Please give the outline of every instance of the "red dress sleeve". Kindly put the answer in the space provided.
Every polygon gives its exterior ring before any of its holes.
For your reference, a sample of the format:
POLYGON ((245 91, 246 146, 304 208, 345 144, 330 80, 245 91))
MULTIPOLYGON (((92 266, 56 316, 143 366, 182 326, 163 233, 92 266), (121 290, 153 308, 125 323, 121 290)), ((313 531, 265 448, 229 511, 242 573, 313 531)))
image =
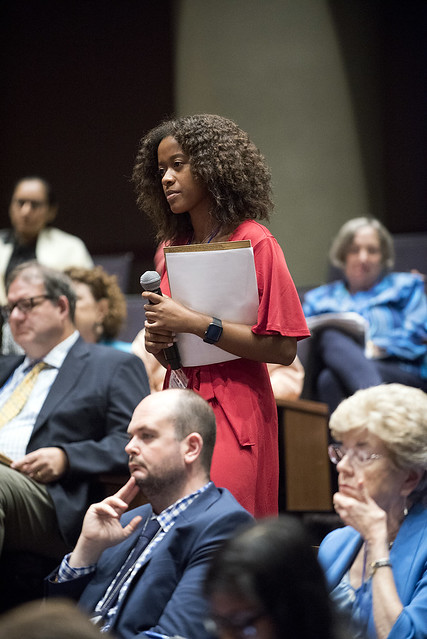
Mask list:
POLYGON ((251 220, 242 223, 230 239, 235 240, 250 239, 253 247, 259 298, 259 306, 257 322, 252 328, 253 332, 257 334, 278 334, 295 337, 299 339, 310 336, 298 294, 287 266, 283 252, 277 241, 267 228, 257 222, 251 220))

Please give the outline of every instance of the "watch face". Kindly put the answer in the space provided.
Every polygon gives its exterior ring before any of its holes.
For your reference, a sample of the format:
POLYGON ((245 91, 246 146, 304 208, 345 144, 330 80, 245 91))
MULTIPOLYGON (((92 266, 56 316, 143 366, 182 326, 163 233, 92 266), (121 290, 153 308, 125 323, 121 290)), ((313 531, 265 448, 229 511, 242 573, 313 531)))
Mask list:
POLYGON ((222 332, 222 326, 219 326, 215 324, 211 323, 208 328, 205 334, 204 341, 205 341, 209 343, 215 343, 220 339, 222 332))

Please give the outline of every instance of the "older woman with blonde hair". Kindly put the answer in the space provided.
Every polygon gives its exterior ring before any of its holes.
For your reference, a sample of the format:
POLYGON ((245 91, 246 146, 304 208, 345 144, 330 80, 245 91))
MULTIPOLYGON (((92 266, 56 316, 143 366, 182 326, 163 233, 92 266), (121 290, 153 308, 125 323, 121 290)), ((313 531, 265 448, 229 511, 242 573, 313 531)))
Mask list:
POLYGON ((331 412, 337 407, 341 400, 360 389, 384 383, 399 383, 427 390, 427 301, 425 293, 423 276, 419 274, 391 272, 394 262, 393 238, 383 224, 374 218, 360 217, 349 220, 342 226, 332 243, 329 257, 332 264, 343 272, 341 278, 307 292, 304 298, 303 309, 307 318, 324 314, 349 312, 356 313, 366 320, 367 329, 364 344, 346 332, 343 326, 339 327, 326 323, 315 337, 310 374, 315 386, 315 398, 328 404, 331 412))
POLYGON ((346 526, 330 533, 320 545, 319 559, 324 569, 332 597, 344 614, 348 615, 355 638, 382 639, 408 639, 426 637, 427 622, 427 396, 422 390, 398 384, 388 384, 360 390, 342 402, 330 418, 330 430, 337 443, 329 445, 329 454, 332 462, 337 464, 339 490, 334 496, 334 507, 346 526))

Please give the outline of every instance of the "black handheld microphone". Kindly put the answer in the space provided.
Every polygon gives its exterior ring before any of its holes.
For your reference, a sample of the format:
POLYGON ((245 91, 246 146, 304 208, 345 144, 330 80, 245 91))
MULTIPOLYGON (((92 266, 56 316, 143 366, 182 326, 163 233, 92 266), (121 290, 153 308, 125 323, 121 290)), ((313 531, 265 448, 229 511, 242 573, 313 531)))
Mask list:
MULTIPOLYGON (((140 283, 143 290, 146 291, 153 292, 159 295, 162 295, 160 287, 161 276, 155 271, 146 271, 140 278, 140 283)), ((176 370, 182 368, 179 351, 177 346, 175 343, 170 347, 163 349, 163 354, 167 362, 171 367, 172 370, 176 370)))

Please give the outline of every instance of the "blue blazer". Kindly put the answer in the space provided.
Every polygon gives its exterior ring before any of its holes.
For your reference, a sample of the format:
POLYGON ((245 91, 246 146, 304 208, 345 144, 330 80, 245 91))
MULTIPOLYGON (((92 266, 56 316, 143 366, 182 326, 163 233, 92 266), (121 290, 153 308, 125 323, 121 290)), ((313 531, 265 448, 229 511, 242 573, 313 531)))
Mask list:
MULTIPOLYGON (((254 519, 234 498, 229 491, 211 484, 177 519, 174 525, 155 548, 142 567, 125 596, 111 632, 122 639, 128 639, 143 636, 145 631, 150 630, 167 635, 179 635, 188 639, 203 639, 210 637, 202 625, 207 613, 207 604, 203 596, 203 580, 213 553, 240 526, 254 519)), ((117 546, 108 549, 102 554, 94 574, 59 584, 53 582, 55 572, 47 580, 48 595, 70 597, 79 601, 80 606, 91 613, 124 562, 142 527, 152 513, 151 507, 148 503, 125 514, 122 519, 124 525, 137 514, 142 515, 143 519, 135 533, 117 546)))
MULTIPOLYGON (((393 574, 398 594, 404 607, 387 639, 426 639, 427 635, 427 509, 420 504, 416 504, 411 509, 401 526, 390 552, 393 574)), ((338 584, 353 562, 363 542, 359 533, 351 527, 345 527, 334 531, 327 536, 320 545, 318 557, 325 572, 330 592, 338 584)), ((368 638, 376 638, 376 634, 372 610, 371 611, 368 627, 368 638)))
MULTIPOLYGON (((59 481, 45 485, 54 502, 60 530, 65 540, 72 546, 78 537, 85 512, 96 496, 91 494, 94 477, 101 473, 128 473, 128 458, 124 449, 128 441, 127 430, 134 408, 150 392, 146 370, 140 358, 109 347, 85 343, 80 337, 67 355, 48 394, 35 423, 27 448, 27 453, 43 447, 61 447, 66 453, 70 464, 67 472, 59 481)), ((23 360, 23 356, 2 356, 0 360, 0 387, 6 381, 23 360)))

